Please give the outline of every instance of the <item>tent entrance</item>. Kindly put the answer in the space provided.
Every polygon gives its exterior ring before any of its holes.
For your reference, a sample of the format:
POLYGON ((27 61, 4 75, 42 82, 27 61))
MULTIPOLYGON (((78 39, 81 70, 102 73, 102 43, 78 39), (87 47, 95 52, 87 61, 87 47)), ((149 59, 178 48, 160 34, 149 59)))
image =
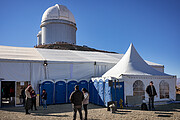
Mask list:
POLYGON ((2 107, 10 107, 15 106, 15 81, 1 81, 1 103, 2 107))
POLYGON ((16 82, 16 98, 15 96, 16 100, 15 102, 17 103, 14 105, 19 106, 23 106, 25 103, 25 89, 28 85, 28 81, 22 81, 20 82, 16 82))

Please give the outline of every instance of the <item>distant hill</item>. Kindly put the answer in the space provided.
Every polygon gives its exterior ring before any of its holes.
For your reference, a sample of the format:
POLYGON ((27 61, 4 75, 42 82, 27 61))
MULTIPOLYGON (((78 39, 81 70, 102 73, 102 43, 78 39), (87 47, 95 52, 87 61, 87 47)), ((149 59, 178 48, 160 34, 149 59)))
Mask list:
POLYGON ((115 52, 111 52, 102 50, 98 50, 93 48, 91 48, 87 46, 82 46, 76 45, 65 43, 57 43, 55 44, 49 44, 43 45, 33 46, 36 48, 53 49, 66 50, 70 50, 85 51, 93 51, 97 52, 112 53, 117 53, 115 52))
POLYGON ((180 89, 180 78, 177 78, 177 82, 176 83, 177 87, 179 87, 180 89))

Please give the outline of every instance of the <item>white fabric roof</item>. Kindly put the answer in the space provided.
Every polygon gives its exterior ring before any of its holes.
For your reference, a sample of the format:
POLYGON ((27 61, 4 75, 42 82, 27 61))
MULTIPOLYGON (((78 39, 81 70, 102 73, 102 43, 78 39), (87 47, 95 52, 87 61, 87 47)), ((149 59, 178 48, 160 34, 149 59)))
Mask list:
POLYGON ((134 47, 132 43, 129 48, 125 54, 119 62, 113 67, 102 76, 103 77, 114 77, 119 78, 121 74, 126 75, 149 75, 166 76, 170 76, 166 74, 158 71, 153 68, 144 61, 138 53, 134 47))
POLYGON ((72 12, 68 10, 66 6, 57 4, 56 5, 48 8, 44 13, 42 17, 42 21, 40 22, 43 22, 47 20, 57 19, 66 20, 71 22, 76 23, 75 20, 75 19, 72 13, 70 13, 72 12))
MULTIPOLYGON (((82 51, 66 50, 59 50, 45 49, 41 49, 37 48, 36 50, 43 56, 43 58, 50 62, 50 61, 63 62, 93 62, 97 61, 95 62, 108 63, 112 63, 116 64, 119 59, 115 57, 114 58, 112 53, 93 52, 89 51, 82 51)), ((121 58, 124 55, 120 54, 114 54, 114 56, 117 55, 121 58)))
MULTIPOLYGON (((46 49, 35 48, 19 47, 1 46, 0 47, 0 60, 9 60, 30 61, 42 61, 46 60, 49 62, 94 62, 109 63, 116 64, 123 56, 123 54, 107 53, 99 52, 83 51, 65 50, 46 49)), ((146 61, 149 65, 156 66, 162 66, 162 65, 151 62, 146 61)))
POLYGON ((21 61, 25 60, 36 61, 40 61, 44 60, 36 49, 32 48, 16 47, 4 46, 0 46, 0 59, 9 60, 21 60, 21 61))

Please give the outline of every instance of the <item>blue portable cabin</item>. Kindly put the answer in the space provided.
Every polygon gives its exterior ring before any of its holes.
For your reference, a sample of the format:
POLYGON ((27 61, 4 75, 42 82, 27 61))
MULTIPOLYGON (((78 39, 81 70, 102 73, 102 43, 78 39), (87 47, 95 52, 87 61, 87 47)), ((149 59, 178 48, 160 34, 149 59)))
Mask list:
POLYGON ((123 102, 123 107, 125 102, 124 99, 124 82, 119 80, 116 80, 116 89, 115 87, 115 83, 113 80, 112 94, 112 99, 113 101, 117 101, 117 107, 120 107, 120 104, 119 103, 121 99, 123 102))
POLYGON ((92 80, 90 80, 89 83, 89 102, 94 103, 94 84, 92 80))
POLYGON ((67 97, 67 91, 66 88, 67 90, 66 84, 67 86, 66 82, 67 84, 66 80, 56 80, 55 83, 55 104, 66 103, 67 99, 66 101, 67 97))
POLYGON ((109 79, 105 79, 104 92, 104 102, 106 107, 107 107, 107 103, 110 101, 112 101, 112 97, 111 88, 109 85, 109 79))
POLYGON ((98 105, 104 106, 104 82, 102 78, 101 77, 98 81, 98 93, 99 97, 98 95, 99 99, 98 97, 99 101, 98 105))
POLYGON ((82 88, 86 88, 88 91, 88 80, 84 79, 82 79, 78 81, 79 89, 80 90, 82 90, 82 88))
POLYGON ((98 105, 99 103, 99 93, 98 95, 99 92, 98 79, 96 78, 92 80, 93 82, 94 89, 93 90, 93 95, 94 93, 93 98, 93 103, 98 105))
POLYGON ((69 98, 71 94, 75 89, 75 87, 74 89, 75 85, 78 85, 78 81, 76 80, 67 80, 67 103, 71 103, 70 102, 69 98))
POLYGON ((46 103, 49 104, 53 104, 54 102, 54 81, 52 80, 42 80, 44 81, 40 81, 39 89, 40 93, 39 91, 40 95, 40 104, 42 104, 42 100, 41 97, 43 89, 45 89, 47 94, 47 99, 46 103))

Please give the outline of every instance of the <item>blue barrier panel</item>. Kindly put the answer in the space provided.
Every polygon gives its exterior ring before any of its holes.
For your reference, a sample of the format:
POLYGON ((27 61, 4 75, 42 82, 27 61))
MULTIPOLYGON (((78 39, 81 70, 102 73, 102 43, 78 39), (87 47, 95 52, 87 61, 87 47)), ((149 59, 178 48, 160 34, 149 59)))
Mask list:
POLYGON ((117 101, 117 106, 120 107, 120 104, 119 103, 122 98, 123 104, 124 107, 124 82, 116 82, 116 90, 115 88, 115 84, 113 81, 112 94, 112 99, 113 101, 117 101))
POLYGON ((75 89, 75 87, 74 89, 75 85, 78 85, 77 81, 73 80, 72 80, 68 82, 67 86, 68 94, 67 99, 69 100, 67 100, 69 104, 70 102, 69 98, 71 94, 75 89))
POLYGON ((99 103, 97 104, 104 106, 104 83, 102 79, 100 79, 98 83, 98 88, 99 86, 98 90, 99 98, 99 103))
POLYGON ((66 103, 66 85, 65 81, 59 81, 55 83, 55 102, 56 104, 61 103, 66 103))
POLYGON ((98 93, 99 89, 98 91, 99 87, 98 86, 98 81, 96 80, 94 80, 94 92, 93 90, 94 96, 94 104, 97 104, 98 106, 99 102, 99 97, 98 93))
POLYGON ((42 90, 45 89, 47 94, 47 99, 46 103, 49 104, 53 104, 53 100, 54 96, 53 98, 54 88, 54 83, 51 81, 45 81, 41 84, 40 85, 40 102, 42 105, 42 98, 41 100, 42 90))
POLYGON ((89 101, 92 103, 94 103, 94 84, 91 79, 89 82, 89 101))
POLYGON ((105 95, 104 96, 105 106, 107 106, 107 103, 110 101, 112 101, 111 96, 111 87, 109 85, 109 80, 107 78, 105 81, 105 85, 104 90, 105 88, 104 93, 105 95))
POLYGON ((78 82, 79 88, 79 90, 82 90, 82 88, 86 88, 88 91, 88 81, 86 80, 81 80, 78 82))

